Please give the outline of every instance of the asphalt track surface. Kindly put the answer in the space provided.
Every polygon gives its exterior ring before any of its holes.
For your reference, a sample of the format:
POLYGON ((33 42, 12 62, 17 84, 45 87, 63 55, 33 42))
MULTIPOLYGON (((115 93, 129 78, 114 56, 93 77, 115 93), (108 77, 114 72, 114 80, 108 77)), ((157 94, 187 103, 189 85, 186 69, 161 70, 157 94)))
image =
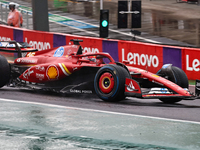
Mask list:
POLYGON ((82 149, 89 150, 125 150, 129 149, 134 150, 155 150, 159 149, 166 150, 200 150, 200 145, 199 141, 200 133, 200 121, 199 116, 200 112, 200 100, 190 101, 182 101, 177 104, 163 104, 156 99, 148 100, 143 100, 132 98, 128 98, 124 101, 116 103, 111 103, 105 102, 94 96, 61 95, 56 93, 36 91, 4 87, 0 90, 0 116, 1 120, 0 125, 0 145, 2 149, 11 150, 15 149, 30 150, 49 150, 56 149, 67 150, 65 149, 76 150, 82 149))
POLYGON ((0 125, 0 143, 1 149, 12 150, 52 150, 56 149, 63 150, 69 149, 70 150, 77 150, 81 149, 88 150, 152 150, 199 150, 200 146, 199 139, 200 133, 199 122, 193 122, 160 118, 135 115, 124 113, 119 113, 108 111, 103 111, 91 109, 85 109, 81 108, 48 104, 32 102, 18 101, 0 98, 1 105, 0 106, 0 116, 1 120, 0 125))
POLYGON ((31 90, 13 88, 7 87, 3 87, 0 91, 0 98, 11 99, 18 101, 36 102, 50 104, 73 107, 91 109, 98 110, 115 112, 133 114, 146 116, 166 118, 167 119, 174 119, 188 121, 196 122, 200 122, 200 116, 199 118, 200 110, 200 99, 189 101, 184 100, 178 103, 174 104, 165 104, 157 99, 138 99, 129 97, 125 100, 120 102, 114 103, 105 102, 100 99, 94 95, 88 96, 90 95, 64 95, 56 93, 50 92, 35 91, 31 90))

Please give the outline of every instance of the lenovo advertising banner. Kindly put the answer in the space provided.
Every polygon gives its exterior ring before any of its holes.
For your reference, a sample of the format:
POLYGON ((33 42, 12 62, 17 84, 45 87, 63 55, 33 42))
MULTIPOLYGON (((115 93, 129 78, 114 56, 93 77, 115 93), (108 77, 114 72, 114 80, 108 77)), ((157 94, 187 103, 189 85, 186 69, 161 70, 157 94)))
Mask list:
POLYGON ((23 33, 23 41, 28 43, 30 45, 39 50, 39 51, 53 48, 53 33, 45 32, 38 31, 24 30, 23 33))
POLYGON ((73 42, 69 40, 74 39, 79 39, 84 41, 79 43, 81 44, 81 45, 83 49, 83 52, 88 52, 95 53, 102 52, 102 39, 98 38, 88 37, 79 36, 71 35, 66 35, 66 41, 67 45, 72 44, 73 44, 73 42))
POLYGON ((183 49, 182 50, 182 67, 183 71, 187 74, 189 80, 193 80, 200 79, 200 51, 199 49, 189 48, 185 49, 187 48, 183 49))
POLYGON ((146 44, 137 42, 119 41, 118 44, 118 50, 119 60, 120 62, 127 61, 128 61, 130 65, 156 73, 162 66, 163 64, 163 47, 161 46, 156 46, 152 44, 146 44))
POLYGON ((9 41, 14 40, 13 33, 13 27, 9 27, 4 25, 1 25, 0 28, 0 41, 9 41))

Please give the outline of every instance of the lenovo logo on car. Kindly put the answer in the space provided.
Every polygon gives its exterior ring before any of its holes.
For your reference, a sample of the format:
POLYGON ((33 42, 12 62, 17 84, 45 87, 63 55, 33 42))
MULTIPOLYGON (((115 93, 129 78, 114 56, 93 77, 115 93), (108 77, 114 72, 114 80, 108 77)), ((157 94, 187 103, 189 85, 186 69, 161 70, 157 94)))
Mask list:
POLYGON ((38 51, 44 50, 52 48, 51 47, 49 42, 45 42, 35 41, 29 41, 29 44, 27 38, 25 38, 25 42, 26 42, 31 46, 34 48, 40 50, 38 51))
POLYGON ((11 41, 11 38, 5 37, 1 37, 0 35, 0 41, 11 41))
POLYGON ((190 55, 186 55, 186 70, 191 71, 195 70, 193 71, 199 71, 200 70, 199 65, 200 67, 200 61, 197 59, 192 60, 192 62, 190 65, 189 56, 190 55))
POLYGON ((84 53, 89 53, 87 52, 95 53, 99 53, 99 50, 96 48, 94 48, 84 47, 83 50, 84 53))
POLYGON ((146 54, 133 53, 129 52, 126 57, 125 59, 125 56, 124 49, 122 49, 122 61, 128 61, 130 64, 139 65, 145 66, 148 65, 148 67, 151 67, 151 65, 154 67, 158 67, 159 63, 159 60, 157 56, 155 55, 150 55, 150 56, 146 54))

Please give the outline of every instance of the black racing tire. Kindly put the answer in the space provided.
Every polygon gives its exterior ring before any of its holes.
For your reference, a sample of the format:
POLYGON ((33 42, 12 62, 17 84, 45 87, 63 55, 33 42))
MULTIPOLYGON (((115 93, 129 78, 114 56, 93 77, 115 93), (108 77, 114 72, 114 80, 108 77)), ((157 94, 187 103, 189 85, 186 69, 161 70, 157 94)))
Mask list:
POLYGON ((176 80, 176 82, 175 83, 183 88, 188 88, 189 86, 188 78, 184 71, 181 69, 177 67, 173 66, 172 65, 172 70, 175 76, 176 80))
POLYGON ((124 68, 120 66, 116 65, 106 65, 99 69, 95 76, 94 83, 94 88, 96 93, 98 97, 105 101, 110 102, 117 102, 122 100, 125 99, 125 82, 126 78, 131 78, 131 77, 128 71, 124 68))
MULTIPOLYGON (((189 86, 188 80, 187 76, 183 70, 177 67, 173 66, 172 65, 172 70, 175 77, 175 81, 176 82, 172 81, 181 87, 184 88, 188 88, 189 86)), ((175 103, 179 102, 183 99, 179 98, 160 98, 160 100, 164 103, 172 104, 175 103)))
POLYGON ((8 83, 10 79, 10 75, 11 71, 10 70, 10 66, 7 60, 4 56, 0 55, 0 88, 7 84, 8 83))

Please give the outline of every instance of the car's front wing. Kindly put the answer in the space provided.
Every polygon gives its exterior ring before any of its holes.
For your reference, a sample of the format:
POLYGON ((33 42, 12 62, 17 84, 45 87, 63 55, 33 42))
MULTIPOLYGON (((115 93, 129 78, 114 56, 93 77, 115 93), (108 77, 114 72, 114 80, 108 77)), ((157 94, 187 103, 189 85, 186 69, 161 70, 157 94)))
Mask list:
POLYGON ((177 93, 170 89, 165 87, 159 87, 145 88, 141 88, 138 82, 132 79, 126 78, 125 89, 125 95, 127 96, 140 98, 147 99, 153 99, 170 98, 177 98, 187 100, 193 100, 197 98, 196 96, 191 93, 188 89, 184 89, 180 87, 182 89, 180 90, 185 90, 186 93, 190 93, 190 95, 183 95, 179 93, 177 93))

